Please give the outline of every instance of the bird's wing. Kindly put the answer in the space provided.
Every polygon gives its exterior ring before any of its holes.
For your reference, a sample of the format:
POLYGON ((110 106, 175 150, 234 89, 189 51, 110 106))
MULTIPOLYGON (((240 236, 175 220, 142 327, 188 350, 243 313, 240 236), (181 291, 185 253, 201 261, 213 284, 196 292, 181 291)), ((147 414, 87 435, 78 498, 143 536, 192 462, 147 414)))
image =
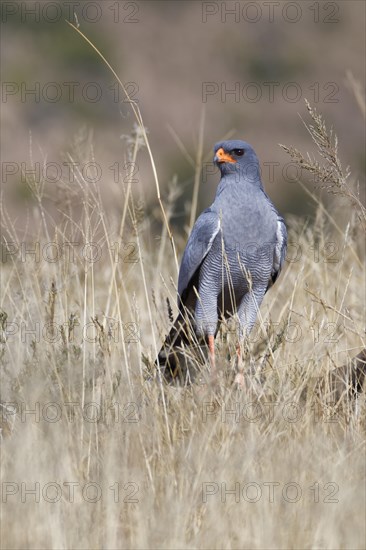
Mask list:
POLYGON ((271 284, 274 284, 280 273, 284 263, 286 254, 287 246, 287 231, 285 223, 283 218, 279 215, 277 215, 277 221, 276 242, 274 252, 273 265, 271 275, 271 284))
POLYGON ((220 229, 220 219, 217 213, 207 207, 198 218, 194 225, 186 246, 183 256, 180 268, 178 282, 178 304, 194 275, 211 248, 213 242, 220 229))

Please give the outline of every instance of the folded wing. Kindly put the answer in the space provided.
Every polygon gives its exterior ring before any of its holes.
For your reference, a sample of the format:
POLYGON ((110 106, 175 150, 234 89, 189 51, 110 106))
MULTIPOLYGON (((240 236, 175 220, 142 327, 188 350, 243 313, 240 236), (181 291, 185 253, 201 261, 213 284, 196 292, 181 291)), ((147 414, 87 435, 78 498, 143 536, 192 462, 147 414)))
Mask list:
POLYGON ((283 218, 279 215, 277 215, 277 221, 276 242, 274 251, 273 264, 271 275, 271 280, 268 286, 267 290, 274 284, 278 277, 282 269, 285 259, 287 247, 287 231, 285 223, 283 218))
POLYGON ((193 228, 184 252, 181 264, 178 281, 178 306, 180 307, 184 304, 186 295, 190 287, 196 273, 212 246, 212 244, 220 229, 220 220, 218 214, 209 208, 199 216, 193 228))

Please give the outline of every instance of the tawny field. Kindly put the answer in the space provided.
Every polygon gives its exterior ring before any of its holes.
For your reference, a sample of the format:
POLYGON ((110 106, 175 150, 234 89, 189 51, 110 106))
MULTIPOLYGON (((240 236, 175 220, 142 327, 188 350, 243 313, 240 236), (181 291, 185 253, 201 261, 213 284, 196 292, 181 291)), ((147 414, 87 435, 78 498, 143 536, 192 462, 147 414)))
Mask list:
MULTIPOLYGON (((337 150, 320 117, 308 106, 313 126, 311 133, 320 153, 319 164, 290 148, 291 157, 318 176, 318 184, 339 195, 324 203, 317 191, 308 190, 309 199, 318 203, 314 221, 287 217, 289 244, 287 264, 277 284, 266 296, 245 357, 246 389, 237 389, 231 384, 235 367, 235 329, 229 324, 222 329, 216 341, 222 377, 220 388, 210 391, 199 385, 172 387, 162 384, 152 364, 176 310, 177 261, 185 244, 187 232, 170 233, 170 218, 177 188, 160 200, 163 215, 160 229, 146 212, 143 197, 143 183, 116 185, 115 193, 124 209, 120 217, 105 210, 98 185, 91 185, 77 172, 75 186, 61 185, 57 190, 58 222, 50 217, 43 182, 27 181, 36 203, 25 224, 11 219, 2 203, 3 258, 1 288, 1 368, 2 548, 365 548, 365 390, 356 399, 346 387, 331 400, 327 383, 329 372, 346 363, 365 347, 365 211, 338 161, 337 150)), ((132 163, 144 152, 144 133, 139 126, 126 151, 126 159, 132 163)), ((93 149, 86 142, 75 148, 69 159, 93 159, 93 149)), ((203 362, 203 374, 210 367, 203 362)))

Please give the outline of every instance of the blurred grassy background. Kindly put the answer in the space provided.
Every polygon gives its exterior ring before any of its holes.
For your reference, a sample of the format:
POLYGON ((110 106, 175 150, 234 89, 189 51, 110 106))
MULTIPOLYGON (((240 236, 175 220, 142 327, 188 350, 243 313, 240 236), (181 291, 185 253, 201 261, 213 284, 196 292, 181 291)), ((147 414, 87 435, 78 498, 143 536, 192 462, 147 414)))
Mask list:
MULTIPOLYGON (((183 205, 192 195, 194 169, 172 135, 177 136, 194 160, 196 156, 200 118, 205 107, 204 154, 208 156, 215 142, 232 131, 233 137, 245 139, 254 146, 262 163, 264 183, 279 209, 284 213, 307 214, 312 213, 312 204, 294 180, 294 171, 286 168, 288 159, 277 143, 289 144, 311 151, 311 142, 297 114, 305 115, 305 97, 333 124, 339 137, 342 161, 351 165, 353 178, 362 179, 364 175, 364 124, 352 91, 347 83, 346 72, 350 70, 357 80, 364 82, 365 3, 357 1, 277 3, 271 7, 265 2, 256 2, 257 10, 247 2, 161 2, 157 1, 117 2, 104 1, 99 3, 81 2, 75 5, 73 20, 104 54, 128 88, 133 98, 138 100, 148 130, 162 190, 176 174, 182 194, 172 222, 182 226, 183 205), (207 82, 213 83, 215 94, 202 97, 207 82), (269 83, 274 83, 273 100, 269 100, 269 83), (239 97, 224 91, 232 90, 239 85, 239 97), (271 182, 269 165, 276 162, 271 182), (257 92, 259 101, 251 101, 257 92)), ((2 122, 1 145, 3 162, 24 162, 30 167, 30 149, 34 161, 63 163, 63 153, 72 150, 81 129, 92 131, 96 162, 102 167, 101 189, 110 208, 124 208, 116 203, 108 182, 113 174, 109 166, 123 161, 126 143, 120 139, 121 134, 130 134, 133 126, 133 115, 111 74, 94 51, 65 21, 72 16, 70 5, 63 3, 27 1, 2 3, 2 122)), ((20 171, 3 179, 5 196, 17 215, 32 204, 20 171)), ((153 205, 155 190, 144 151, 138 158, 139 174, 153 205)), ((205 207, 214 195, 218 179, 216 174, 201 186, 198 209, 205 207)), ((55 183, 46 182, 47 194, 52 202, 55 198, 55 183)))

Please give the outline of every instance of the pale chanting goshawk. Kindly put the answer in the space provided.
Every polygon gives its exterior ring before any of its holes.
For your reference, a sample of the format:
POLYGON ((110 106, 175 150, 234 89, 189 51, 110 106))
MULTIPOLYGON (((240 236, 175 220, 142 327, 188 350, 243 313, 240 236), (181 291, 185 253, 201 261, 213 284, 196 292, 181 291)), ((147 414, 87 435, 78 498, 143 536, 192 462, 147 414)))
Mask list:
POLYGON ((285 259, 287 240, 287 232, 284 220, 279 214, 264 190, 261 179, 259 162, 255 152, 249 144, 239 139, 217 143, 214 148, 214 163, 219 166, 221 177, 214 202, 196 220, 186 246, 181 263, 178 281, 178 300, 179 314, 159 353, 156 364, 161 369, 166 380, 171 381, 179 375, 184 349, 205 340, 208 345, 211 367, 215 368, 215 352, 214 339, 222 319, 237 315, 239 341, 249 334, 256 320, 258 309, 266 292, 278 278, 285 259))

